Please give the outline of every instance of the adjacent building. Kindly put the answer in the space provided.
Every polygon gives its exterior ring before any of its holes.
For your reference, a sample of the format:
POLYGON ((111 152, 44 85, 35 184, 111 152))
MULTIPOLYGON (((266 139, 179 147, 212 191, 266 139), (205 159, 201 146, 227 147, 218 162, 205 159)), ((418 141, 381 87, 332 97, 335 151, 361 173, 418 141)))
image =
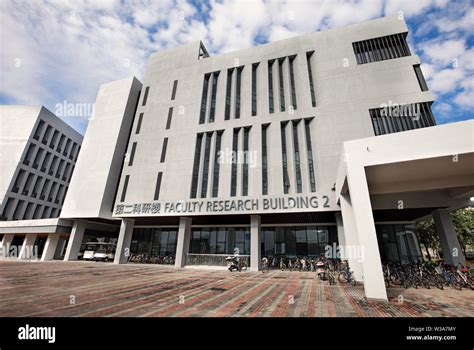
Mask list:
MULTIPOLYGON (((114 262, 125 263, 134 255, 154 256, 158 262, 172 262, 178 267, 193 265, 223 265, 226 256, 237 252, 249 262, 251 269, 258 270, 262 256, 292 258, 325 254, 330 247, 342 249, 368 297, 386 299, 381 263, 385 261, 415 261, 421 257, 413 221, 433 213, 447 259, 455 264, 464 257, 451 253, 459 247, 448 211, 468 205, 474 190, 474 125, 473 121, 437 126, 430 107, 435 97, 428 89, 421 70, 419 57, 411 52, 406 39, 408 32, 405 22, 397 17, 387 17, 341 28, 314 33, 217 56, 210 56, 202 43, 197 42, 160 51, 151 56, 143 83, 133 78, 108 83, 101 86, 59 222, 51 222, 47 234, 49 245, 43 254, 43 261, 54 257, 60 238, 68 241, 64 260, 78 259, 83 243, 95 238, 117 243, 114 262)), ((0 225, 0 232, 23 234, 40 223, 26 222, 15 226, 0 225)))

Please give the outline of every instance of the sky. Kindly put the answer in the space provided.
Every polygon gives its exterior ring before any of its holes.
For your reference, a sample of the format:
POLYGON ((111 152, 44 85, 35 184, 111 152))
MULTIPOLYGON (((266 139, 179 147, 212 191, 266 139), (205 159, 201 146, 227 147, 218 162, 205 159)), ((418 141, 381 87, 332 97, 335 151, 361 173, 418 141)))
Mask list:
POLYGON ((29 0, 0 0, 0 104, 44 105, 81 133, 86 130, 89 115, 83 110, 75 110, 72 116, 64 116, 58 106, 93 106, 100 83, 133 76, 143 78, 150 53, 201 39, 212 56, 303 34, 361 22, 388 15, 402 15, 410 30, 408 38, 411 50, 421 58, 423 72, 429 87, 437 98, 432 108, 438 124, 474 119, 474 0, 312 0, 285 1, 267 0, 238 1, 134 0, 57 0, 51 1, 29 0))

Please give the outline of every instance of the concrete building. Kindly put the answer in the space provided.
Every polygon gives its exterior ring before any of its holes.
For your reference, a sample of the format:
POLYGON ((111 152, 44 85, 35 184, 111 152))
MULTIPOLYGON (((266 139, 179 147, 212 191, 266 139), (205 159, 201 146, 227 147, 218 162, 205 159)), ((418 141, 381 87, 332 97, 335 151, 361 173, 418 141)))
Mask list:
MULTIPOLYGON (((80 150, 83 137, 72 128, 44 107, 36 106, 0 106, 0 220, 7 221, 58 218, 65 198, 78 155, 80 150)), ((23 236, 6 235, 5 242, 9 240, 11 245, 21 247, 25 241, 23 236)), ((47 238, 42 237, 28 236, 41 250, 47 238)))
MULTIPOLYGON (((473 121, 437 126, 430 108, 434 98, 423 78, 418 57, 412 54, 406 40, 408 30, 405 23, 397 17, 387 17, 341 28, 314 33, 217 56, 210 56, 202 43, 198 42, 160 51, 151 56, 143 84, 132 78, 102 85, 97 96, 94 116, 89 125, 61 217, 50 229, 70 231, 65 260, 77 259, 86 241, 95 238, 116 242, 115 263, 126 263, 132 253, 156 256, 156 262, 173 263, 178 267, 193 265, 223 265, 227 256, 237 251, 253 270, 259 270, 262 255, 293 259, 299 256, 319 256, 334 247, 341 248, 369 298, 387 299, 382 272, 382 261, 416 261, 421 255, 414 229, 414 220, 433 213, 448 261, 455 263, 463 259, 448 211, 468 205, 474 190, 473 121)), ((21 232, 32 224, 22 227, 0 226, 0 231, 21 232)), ((65 235, 54 231, 49 237, 65 235)), ((52 240, 50 251, 54 250, 56 239, 52 240)))

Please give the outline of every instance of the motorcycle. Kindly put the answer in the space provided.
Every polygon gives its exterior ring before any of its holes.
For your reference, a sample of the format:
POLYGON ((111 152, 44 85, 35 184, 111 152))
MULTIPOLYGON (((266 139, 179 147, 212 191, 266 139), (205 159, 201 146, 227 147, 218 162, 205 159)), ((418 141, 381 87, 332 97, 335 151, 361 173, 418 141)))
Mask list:
POLYGON ((246 265, 245 263, 241 263, 239 258, 235 256, 232 257, 230 256, 226 258, 227 266, 228 270, 231 272, 235 270, 240 272, 242 269, 246 269, 246 265))

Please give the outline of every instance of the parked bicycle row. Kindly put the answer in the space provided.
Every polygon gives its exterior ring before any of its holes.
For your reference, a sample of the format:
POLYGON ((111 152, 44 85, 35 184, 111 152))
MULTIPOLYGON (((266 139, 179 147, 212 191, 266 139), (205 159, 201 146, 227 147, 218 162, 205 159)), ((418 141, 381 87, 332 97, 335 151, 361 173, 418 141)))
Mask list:
POLYGON ((346 260, 327 258, 323 256, 316 258, 293 258, 278 257, 269 259, 265 256, 262 260, 262 272, 265 273, 272 269, 276 269, 294 271, 313 271, 317 273, 318 278, 322 281, 328 281, 330 285, 335 284, 336 282, 336 275, 339 282, 342 283, 349 283, 352 285, 356 285, 356 280, 353 273, 350 269, 348 261, 346 260))
POLYGON ((460 264, 457 266, 448 265, 442 261, 436 265, 428 262, 407 264, 391 263, 383 265, 385 283, 386 287, 393 286, 401 286, 405 288, 413 287, 417 288, 422 286, 428 289, 435 287, 442 289, 447 286, 460 290, 463 288, 468 288, 474 290, 474 276, 470 275, 470 270, 460 264))
POLYGON ((175 261, 173 256, 159 256, 151 254, 131 254, 129 257, 128 262, 133 263, 152 264, 173 265, 174 265, 175 261))

